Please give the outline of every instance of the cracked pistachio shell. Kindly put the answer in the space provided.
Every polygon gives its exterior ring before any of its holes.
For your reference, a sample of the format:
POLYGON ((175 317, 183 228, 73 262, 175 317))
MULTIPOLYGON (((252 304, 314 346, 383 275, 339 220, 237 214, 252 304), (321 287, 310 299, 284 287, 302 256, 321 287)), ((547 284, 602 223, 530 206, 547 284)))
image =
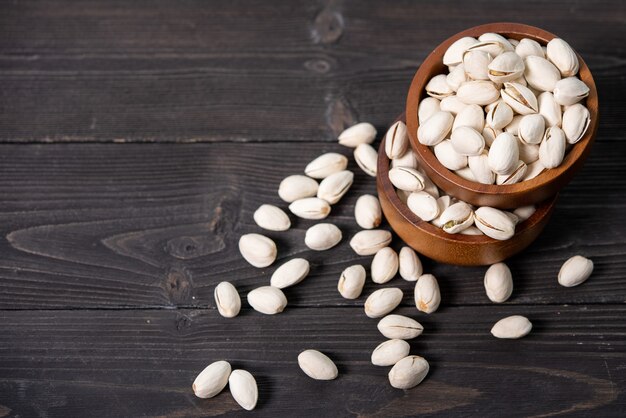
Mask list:
POLYGON ((575 77, 568 77, 562 79, 556 83, 553 93, 555 101, 560 105, 564 106, 573 105, 589 95, 589 87, 582 81, 575 77))
POLYGON ((467 48, 466 51, 481 51, 489 54, 492 58, 497 56, 504 52, 503 45, 498 41, 481 41, 467 48))
POLYGON ((542 92, 538 97, 539 114, 540 114, 545 118, 546 127, 557 126, 561 126, 562 118, 561 106, 557 103, 555 99, 553 94, 549 92, 542 92))
POLYGON ((290 203, 302 198, 312 197, 316 195, 318 188, 318 182, 311 178, 303 175, 291 175, 282 180, 279 186, 278 193, 279 197, 284 201, 290 203))
POLYGON ((388 375, 390 384, 395 388, 405 390, 415 387, 421 383, 429 372, 429 364, 423 357, 412 355, 404 358, 399 361, 393 366, 388 375))
POLYGON ((519 158, 528 165, 538 160, 539 156, 539 145, 531 145, 520 142, 519 144, 519 158))
POLYGON ((298 357, 298 363, 303 372, 313 379, 318 380, 334 380, 338 375, 338 369, 332 360, 324 354, 316 350, 309 349, 300 353, 298 357))
POLYGON ((525 115, 538 112, 538 108, 537 99, 534 93, 529 88, 517 83, 509 82, 505 82, 504 87, 501 91, 502 98, 515 112, 521 115, 525 115))
POLYGON ((338 282, 338 290, 342 297, 349 299, 356 299, 361 295, 366 279, 366 269, 361 265, 354 265, 345 269, 342 273, 338 282))
POLYGON ((492 56, 487 52, 480 50, 467 50, 463 55, 463 66, 467 75, 472 79, 477 80, 489 80, 488 70, 488 66, 492 61, 492 56))
POLYGON ((432 97, 427 97, 422 99, 418 107, 418 120, 420 125, 422 124, 429 118, 436 113, 440 111, 440 100, 432 97))
POLYGON ((546 51, 547 57, 559 70, 563 77, 568 77, 576 75, 579 69, 579 63, 577 55, 570 45, 562 39, 558 38, 554 38, 547 44, 546 51))
POLYGON ((498 240, 506 240, 512 237, 515 233, 515 222, 503 211, 489 207, 479 207, 474 213, 475 226, 482 231, 485 235, 498 240))
POLYGON ((496 177, 496 184, 501 185, 505 185, 514 184, 520 182, 524 179, 527 169, 527 165, 523 160, 519 160, 515 169, 511 173, 503 175, 498 174, 496 177))
POLYGON ((505 132, 497 136, 488 152, 488 164, 492 171, 497 174, 509 174, 515 169, 519 160, 519 150, 518 141, 513 134, 505 132))
POLYGON ((594 265, 591 260, 579 255, 576 255, 565 262, 561 268, 558 275, 558 283, 565 287, 571 287, 579 285, 589 278, 593 271, 594 265))
POLYGON ((424 191, 418 191, 410 194, 407 200, 407 205, 412 212, 423 220, 428 222, 436 218, 439 214, 439 207, 436 198, 424 191))
POLYGON ((239 405, 246 410, 253 410, 257 404, 258 398, 258 390, 256 382, 252 374, 245 370, 237 369, 232 372, 228 380, 230 392, 232 396, 239 405))
POLYGON ((355 205, 355 220, 360 227, 364 229, 372 229, 377 227, 380 225, 382 218, 381 206, 377 197, 372 195, 367 194, 359 197, 355 205))
POLYGON ((474 129, 479 132, 483 130, 485 122, 485 116, 483 110, 480 106, 473 104, 475 105, 466 105, 456 116, 452 127, 452 131, 458 128, 463 126, 470 127, 474 129))
POLYGON ((503 50, 502 52, 510 51, 514 51, 514 48, 506 38, 499 34, 490 32, 492 33, 484 33, 477 39, 481 42, 499 42, 503 50))
POLYGON ((499 99, 500 93, 496 86, 493 82, 484 80, 475 80, 473 81, 467 81, 461 84, 457 92, 457 96, 463 103, 470 104, 476 104, 484 106, 494 102, 499 99))
POLYGON ((483 151, 480 155, 468 157, 468 165, 474 179, 478 182, 484 184, 493 184, 496 178, 496 174, 492 171, 489 165, 488 156, 487 151, 483 151))
POLYGON ((462 126, 454 130, 451 135, 451 143, 455 151, 459 154, 469 156, 481 154, 485 146, 485 142, 483 137, 480 132, 470 127, 462 126))
POLYGON ((490 126, 486 125, 482 132, 483 138, 484 138, 486 147, 490 147, 495 139, 502 131, 501 129, 496 129, 490 126))
POLYGON ((492 302, 499 303, 505 302, 511 296, 513 289, 513 281, 511 272, 507 265, 503 263, 498 263, 489 267, 485 274, 484 281, 484 285, 487 296, 492 302))
POLYGON ((305 236, 305 243, 308 248, 318 251, 323 251, 331 248, 337 245, 342 240, 342 234, 340 229, 333 224, 327 223, 320 223, 315 225, 314 225, 307 230, 305 236))
POLYGON ((389 245, 392 238, 391 232, 384 230, 375 230, 363 230, 354 235, 350 242, 350 246, 357 254, 362 256, 373 255, 379 250, 389 245))
POLYGON ((535 213, 536 209, 537 208, 533 205, 530 205, 526 206, 520 207, 514 210, 513 212, 518 218, 520 223, 528 219, 535 213))
POLYGON ((346 129, 339 135, 338 140, 339 144, 347 147, 354 148, 361 144, 370 144, 374 141, 377 132, 375 128, 371 123, 363 122, 352 126, 346 129))
POLYGON ((466 73, 463 64, 459 64, 446 76, 446 80, 451 89, 456 92, 460 86, 463 82, 467 81, 466 73))
POLYGON ((379 284, 383 284, 391 280, 397 273, 399 266, 398 255, 391 247, 384 247, 377 252, 374 257, 371 264, 371 277, 373 282, 379 284))
POLYGON ((447 80, 447 76, 444 74, 439 74, 430 79, 425 88, 426 93, 430 96, 441 100, 442 98, 455 94, 454 90, 448 85, 447 80))
POLYGON ((405 154, 401 157, 393 159, 391 162, 391 168, 400 167, 406 167, 416 169, 418 168, 418 162, 414 152, 409 148, 405 154))
POLYGON ((385 288, 374 291, 366 300, 364 306, 365 314, 370 318, 378 318, 386 315, 395 309, 401 302, 403 295, 402 289, 397 288, 385 288))
POLYGON ((385 137, 385 151, 389 159, 392 159, 400 157, 406 152, 409 143, 407 135, 407 128, 404 122, 400 121, 396 121, 388 130, 385 137))
POLYGON ((417 280, 414 293, 415 304, 418 310, 427 313, 435 312, 439 307, 441 300, 440 290, 436 278, 431 274, 424 274, 417 280))
POLYGON ((584 106, 580 104, 574 104, 566 109, 563 114, 562 124, 562 128, 565 134, 568 144, 574 144, 581 140, 586 132, 591 122, 591 118, 589 110, 584 106))
POLYGON ((419 191, 424 189, 425 183, 425 176, 420 172, 414 169, 405 167, 395 167, 389 170, 388 176, 390 181, 396 188, 407 191, 419 191))
POLYGON ((495 130, 500 130, 502 129, 512 122, 514 115, 512 108, 502 100, 498 100, 494 105, 490 107, 486 117, 486 123, 495 130))
MULTIPOLYGON (((450 196, 446 195, 443 195, 437 199, 437 203, 439 211, 439 216, 434 219, 430 223, 437 227, 440 228, 444 225, 441 222, 441 214, 452 204, 452 200, 450 196)), ((422 273, 421 271, 419 275, 423 274, 422 273)))
POLYGON ((323 179, 335 173, 345 170, 348 164, 348 159, 343 155, 336 153, 330 152, 321 155, 309 163, 306 167, 304 171, 307 176, 318 179, 323 179))
POLYGON ((424 328, 420 323, 413 319, 402 315, 390 314, 381 319, 378 324, 377 327, 383 336, 390 339, 401 339, 405 340, 412 339, 422 334, 424 328))
POLYGON ((467 166, 468 160, 467 156, 462 155, 455 151, 450 140, 445 140, 434 146, 433 150, 434 154, 441 163, 445 167, 451 170, 458 170, 463 168, 467 166))
POLYGON ((462 111, 467 105, 460 100, 457 95, 449 96, 441 100, 440 105, 440 110, 451 113, 451 114, 456 115, 462 111))
POLYGON ((361 144, 356 147, 354 154, 354 158, 360 168, 367 174, 372 177, 376 177, 377 171, 377 152, 371 145, 367 144, 361 144))
POLYGON ((331 208, 328 202, 322 199, 313 197, 296 200, 289 205, 289 210, 295 215, 301 218, 306 219, 318 220, 326 218, 330 212, 331 208))
POLYGON ((378 366, 392 366, 403 358, 409 355, 410 350, 410 346, 406 341, 399 339, 390 339, 378 345, 372 353, 371 358, 372 364, 378 366))
POLYGON ((326 201, 330 204, 336 204, 347 192, 353 183, 354 175, 350 170, 344 170, 330 175, 321 181, 318 188, 317 197, 326 201))
POLYGON ((273 205, 263 204, 253 213, 253 218, 257 225, 265 229, 273 231, 284 231, 289 229, 291 225, 290 220, 286 213, 281 209, 273 205))
POLYGON ((524 63, 520 57, 514 52, 504 52, 493 59, 488 66, 488 77, 492 82, 501 83, 517 79, 523 75, 525 67, 524 63))
POLYGON ((532 330, 532 324, 525 316, 515 315, 501 319, 492 327, 491 332, 496 338, 511 339, 517 339, 526 336, 532 330))
POLYGON ((277 314, 283 311, 287 304, 287 300, 283 292, 279 288, 272 286, 262 286, 249 292, 247 296, 247 300, 251 307, 258 312, 269 315, 277 314))
POLYGON ((204 399, 213 397, 220 393, 224 389, 228 382, 228 379, 231 373, 231 365, 225 361, 216 361, 207 366, 196 378, 192 384, 192 388, 195 395, 196 396, 204 399))
POLYGON ((241 235, 238 245, 241 253, 245 260, 255 267, 261 268, 266 267, 272 264, 276 258, 277 250, 275 243, 269 238, 259 234, 253 233, 241 235))
POLYGON ((442 141, 448 133, 453 125, 454 119, 453 115, 449 112, 439 111, 434 114, 423 123, 419 125, 417 133, 419 142, 428 146, 432 146, 442 141))
POLYGON ((536 41, 532 39, 527 38, 523 38, 515 48, 515 52, 522 60, 529 56, 538 56, 544 58, 544 53, 540 44, 536 41))
POLYGON ((310 268, 310 264, 306 259, 300 258, 294 258, 283 264, 275 270, 271 277, 270 282, 271 286, 282 289, 292 286, 300 282, 308 275, 310 268))
POLYGON ((559 127, 551 127, 546 130, 543 139, 539 147, 539 160, 544 167, 549 168, 554 168, 559 166, 563 160, 565 154, 566 142, 565 133, 559 127))
POLYGON ((524 76, 529 86, 543 92, 544 91, 553 91, 556 84, 561 78, 561 75, 558 69, 549 61, 541 57, 532 55, 526 58, 525 61, 525 67, 524 76))
POLYGON ((479 42, 475 38, 471 37, 464 37, 457 40, 452 44, 448 48, 444 54, 443 59, 443 64, 447 66, 452 66, 460 64, 462 61, 463 54, 467 48, 479 42))
POLYGON ((217 285, 214 291, 214 297, 218 311, 222 317, 231 318, 236 316, 239 314, 241 306, 241 299, 235 287, 231 283, 224 281, 217 285))
POLYGON ((527 144, 531 144, 535 145, 541 143, 545 130, 545 118, 540 114, 530 114, 522 117, 519 124, 517 135, 520 141, 527 144))
POLYGON ((400 275, 404 280, 409 281, 417 281, 419 277, 423 274, 423 269, 421 261, 418 256, 416 252, 411 248, 405 245, 400 251, 399 256, 399 269, 400 275))
POLYGON ((474 220, 473 217, 473 209, 466 203, 461 201, 451 205, 442 213, 440 222, 443 224, 442 229, 446 232, 450 234, 458 233, 472 226, 474 220))
POLYGON ((523 180, 524 181, 530 180, 536 177, 542 173, 547 169, 543 166, 539 160, 537 160, 533 162, 528 164, 527 170, 525 176, 523 180))

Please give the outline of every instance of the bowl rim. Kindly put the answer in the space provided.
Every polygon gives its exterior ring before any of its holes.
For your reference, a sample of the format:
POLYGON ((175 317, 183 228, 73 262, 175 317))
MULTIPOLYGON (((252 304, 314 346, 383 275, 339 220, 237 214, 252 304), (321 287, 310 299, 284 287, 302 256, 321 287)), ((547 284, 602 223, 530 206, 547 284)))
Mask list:
MULTIPOLYGON (((459 233, 453 234, 449 234, 428 222, 421 219, 409 209, 407 204, 403 203, 398 196, 394 187, 389 178, 388 173, 390 169, 390 161, 385 152, 385 144, 386 136, 383 136, 378 150, 377 173, 377 182, 381 186, 378 190, 379 193, 384 193, 385 197, 396 211, 408 222, 414 227, 435 238, 443 240, 450 244, 459 244, 463 245, 497 243, 505 243, 509 241, 514 240, 516 236, 525 233, 525 231, 533 228, 542 221, 545 216, 549 216, 555 205, 558 198, 558 194, 542 202, 535 204, 536 210, 529 218, 517 224, 515 230, 515 234, 509 240, 497 240, 486 235, 467 235, 459 233)), ((405 117, 400 117, 395 120, 403 121, 405 117)))
POLYGON ((456 187, 472 194, 493 196, 501 194, 504 201, 509 196, 523 194, 552 185, 565 173, 578 169, 577 161, 586 157, 596 135, 599 119, 598 96, 594 79, 587 65, 580 55, 576 53, 579 60, 579 68, 578 77, 588 86, 590 91, 585 104, 591 115, 591 123, 585 134, 566 154, 561 165, 555 168, 546 170, 532 179, 509 185, 484 184, 462 178, 458 175, 441 164, 429 147, 420 143, 417 139, 417 129, 419 125, 417 112, 419 103, 425 96, 424 88, 429 79, 429 75, 433 67, 438 66, 444 67, 442 60, 443 55, 449 46, 455 41, 463 37, 469 36, 476 37, 487 32, 499 33, 508 38, 521 38, 526 37, 539 41, 543 46, 558 36, 539 28, 519 23, 499 22, 475 26, 457 33, 440 43, 427 57, 422 63, 413 78, 408 92, 406 106, 406 119, 408 134, 411 145, 421 163, 427 166, 434 173, 428 173, 432 181, 451 195, 455 195, 454 191, 442 186, 438 180, 442 178, 456 187))

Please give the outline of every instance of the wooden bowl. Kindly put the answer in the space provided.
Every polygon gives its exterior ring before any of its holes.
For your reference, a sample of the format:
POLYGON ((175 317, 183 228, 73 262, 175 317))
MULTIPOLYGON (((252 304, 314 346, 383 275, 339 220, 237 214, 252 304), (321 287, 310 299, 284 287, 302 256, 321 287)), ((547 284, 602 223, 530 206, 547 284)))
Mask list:
POLYGON ((510 240, 500 241, 483 235, 475 236, 456 234, 449 234, 429 223, 422 220, 409 209, 399 198, 394 187, 389 179, 389 160, 384 150, 385 146, 384 137, 378 150, 377 175, 376 179, 378 195, 384 215, 392 228, 403 241, 421 254, 439 262, 458 265, 490 265, 504 260, 521 251, 534 241, 546 225, 553 211, 558 195, 553 195, 547 200, 537 205, 535 213, 528 219, 517 225, 515 234, 510 240))
POLYGON ((596 87, 591 72, 582 58, 578 56, 580 67, 578 76, 590 89, 586 104, 591 116, 591 123, 584 137, 569 150, 560 166, 546 171, 533 179, 512 185, 486 185, 464 179, 449 170, 440 163, 430 148, 417 141, 418 117, 418 104, 425 95, 424 86, 435 75, 447 72, 447 68, 442 62, 443 55, 449 46, 458 39, 467 36, 477 37, 486 32, 493 32, 501 34, 507 38, 520 39, 525 37, 533 39, 544 45, 556 36, 539 28, 516 23, 494 23, 474 27, 452 36, 438 46, 424 61, 415 75, 409 89, 406 107, 406 123, 411 144, 422 167, 434 183, 448 194, 466 202, 479 206, 489 206, 506 209, 533 204, 552 198, 568 183, 582 166, 591 149, 598 128, 598 99, 596 87))

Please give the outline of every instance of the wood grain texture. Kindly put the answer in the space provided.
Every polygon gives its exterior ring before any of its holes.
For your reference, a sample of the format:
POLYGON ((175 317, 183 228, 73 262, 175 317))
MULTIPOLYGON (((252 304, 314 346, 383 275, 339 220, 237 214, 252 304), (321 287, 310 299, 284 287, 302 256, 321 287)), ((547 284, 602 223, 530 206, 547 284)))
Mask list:
POLYGON ((343 128, 357 120, 368 120, 381 128, 403 110, 407 90, 418 65, 435 46, 451 35, 469 27, 488 22, 514 20, 543 28, 565 38, 585 59, 592 70, 600 91, 602 126, 599 134, 611 138, 623 134, 625 106, 620 94, 625 88, 624 72, 626 56, 621 44, 625 36, 626 8, 621 0, 585 2, 581 1, 522 2, 474 1, 471 14, 463 2, 442 1, 419 4, 403 1, 238 1, 93 1, 58 0, 7 2, 0 4, 0 128, 0 140, 16 142, 85 141, 288 141, 311 140, 332 141, 343 128))
POLYGON ((52 311, 0 312, 0 409, 7 416, 214 416, 242 414, 227 390, 214 399, 202 400, 194 397, 189 387, 199 370, 216 359, 228 359, 234 367, 247 369, 256 377, 259 388, 258 416, 411 416, 415 414, 469 416, 534 416, 569 413, 575 416, 615 416, 626 407, 626 394, 621 390, 626 382, 625 323, 626 308, 622 305, 536 307, 528 314, 535 327, 528 337, 518 341, 497 340, 488 333, 493 323, 503 316, 521 312, 520 307, 492 305, 488 307, 445 307, 434 315, 416 314, 415 309, 405 308, 398 312, 415 317, 425 326, 425 333, 411 342, 411 352, 425 356, 432 366, 429 378, 416 389, 404 392, 391 388, 386 378, 389 368, 370 365, 371 350, 384 339, 375 328, 376 321, 351 308, 290 309, 277 316, 264 316, 246 308, 237 319, 222 319, 215 310, 52 311), (319 348, 336 361, 341 375, 332 382, 313 381, 298 369, 297 354, 310 347, 319 348))

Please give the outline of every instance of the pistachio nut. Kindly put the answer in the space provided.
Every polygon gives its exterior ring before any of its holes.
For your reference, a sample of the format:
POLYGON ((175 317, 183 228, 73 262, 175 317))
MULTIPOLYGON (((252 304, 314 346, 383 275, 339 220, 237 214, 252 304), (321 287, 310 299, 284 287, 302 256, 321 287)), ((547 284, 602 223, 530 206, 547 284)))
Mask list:
POLYGON ((384 230, 378 230, 374 229, 372 230, 363 230, 354 235, 350 242, 350 246, 357 254, 362 256, 373 255, 379 250, 389 245, 392 238, 391 232, 384 230))
POLYGON ((424 189, 425 177, 422 173, 414 169, 405 167, 396 167, 389 170, 388 176, 390 181, 396 188, 407 191, 419 191, 424 189))
POLYGON ((538 160, 539 156, 539 145, 531 145, 520 142, 519 144, 519 158, 528 165, 538 160))
POLYGON ((555 101, 560 105, 565 106, 571 105, 576 103, 588 96, 590 91, 588 86, 582 81, 575 77, 568 77, 562 79, 556 84, 553 92, 555 101))
POLYGON ((404 280, 409 281, 417 281, 419 277, 423 274, 423 269, 421 261, 415 251, 411 247, 405 246, 400 250, 399 257, 399 271, 400 275, 404 280))
POLYGON ((472 128, 465 126, 461 126, 454 130, 451 135, 451 143, 455 151, 460 154, 468 156, 479 155, 481 154, 485 146, 485 142, 483 137, 480 132, 472 128))
POLYGON ((561 75, 559 71, 551 62, 544 58, 532 55, 525 59, 525 67, 524 76, 529 86, 540 91, 553 91, 556 84, 561 78, 561 75))
POLYGON ((533 205, 530 205, 526 206, 520 207, 514 210, 513 212, 518 218, 520 223, 528 219, 535 213, 536 209, 537 208, 533 205))
POLYGON ((391 247, 384 247, 377 252, 374 257, 371 264, 371 277, 373 282, 379 284, 383 284, 391 280, 395 276, 398 271, 399 265, 398 255, 391 247))
POLYGON ((570 144, 574 144, 581 140, 590 125, 591 119, 589 110, 584 106, 578 103, 567 108, 563 113, 562 128, 566 136, 567 142, 570 144))
POLYGON ((476 227, 482 231, 485 235, 498 240, 506 240, 512 237, 515 232, 515 222, 503 211, 489 207, 480 207, 474 211, 474 218, 476 227))
POLYGON ((329 203, 325 200, 315 197, 310 197, 296 200, 289 205, 289 210, 295 215, 301 218, 306 219, 318 220, 326 218, 330 212, 331 209, 329 203))
POLYGON ((526 336, 532 330, 532 324, 525 316, 515 315, 501 319, 492 327, 491 332, 496 338, 511 339, 517 339, 526 336))
POLYGON ((499 129, 495 129, 487 124, 483 130, 482 132, 483 138, 484 138, 486 147, 490 147, 497 136, 503 131, 499 129))
POLYGON ((495 182, 496 176, 495 174, 489 166, 488 155, 487 151, 483 151, 480 155, 468 157, 468 165, 475 180, 476 181, 483 184, 492 184, 495 182))
POLYGON ((407 167, 411 168, 416 169, 418 168, 418 164, 417 159, 414 152, 409 148, 406 153, 402 157, 396 158, 391 161, 391 168, 400 167, 407 167))
POLYGON ((298 364, 304 373, 313 379, 318 380, 334 380, 338 375, 338 369, 332 360, 324 354, 316 350, 309 349, 300 353, 298 357, 298 364))
POLYGON ((425 177, 424 187, 423 191, 427 192, 428 193, 434 197, 437 198, 439 197, 439 190, 435 184, 427 177, 425 177))
POLYGON ((558 38, 553 38, 547 45, 547 57, 559 70, 564 78, 576 75, 579 69, 579 61, 577 55, 570 45, 562 39, 558 38))
POLYGON ((538 144, 542 141, 545 130, 545 118, 540 114, 530 114, 522 117, 519 124, 517 136, 521 142, 528 144, 538 144))
POLYGON ((515 169, 511 173, 502 175, 498 174, 496 177, 496 184, 501 185, 505 185, 514 184, 520 182, 524 179, 527 169, 527 165, 523 160, 519 160, 515 169))
POLYGON ((563 160, 565 154, 566 142, 565 133, 558 127, 554 126, 549 128, 545 131, 544 137, 539 147, 539 160, 544 167, 549 168, 554 168, 559 166, 563 160))
POLYGON ((465 168, 458 170, 454 171, 455 174, 464 179, 470 181, 477 181, 473 173, 469 167, 465 167, 465 168))
MULTIPOLYGON (((439 214, 436 218, 431 221, 431 225, 432 224, 440 229, 443 225, 441 221, 441 214, 453 203, 451 197, 447 195, 443 195, 437 199, 438 210, 439 214)), ((421 270, 419 275, 422 274, 421 270)))
POLYGON ((336 204, 347 192, 353 183, 354 175, 349 169, 332 174, 325 178, 320 182, 317 194, 317 197, 326 201, 330 204, 336 204))
POLYGON ((342 238, 341 230, 333 224, 327 223, 319 223, 307 229, 304 240, 307 247, 313 250, 322 251, 332 248, 340 242, 342 238))
POLYGON ((342 297, 346 299, 356 299, 361 295, 366 279, 366 273, 365 268, 361 265, 354 265, 344 269, 338 282, 338 290, 342 297))
POLYGON ((407 205, 412 212, 424 221, 428 222, 435 218, 439 215, 439 207, 436 198, 424 191, 418 191, 410 194, 407 200, 407 205))
POLYGON ((533 92, 529 88, 517 83, 505 82, 504 87, 501 91, 502 98, 513 110, 521 115, 525 115, 538 112, 538 108, 537 99, 533 92))
POLYGON ((475 38, 471 37, 464 37, 457 40, 448 47, 443 56, 443 64, 447 66, 452 66, 460 64, 462 61, 463 54, 467 48, 479 42, 475 38))
POLYGON ((403 358, 409 355, 410 350, 410 346, 406 341, 399 339, 390 339, 378 345, 372 353, 371 358, 372 364, 378 366, 392 366, 403 358))
POLYGON ((579 255, 576 255, 565 262, 561 268, 558 275, 558 283, 565 287, 571 287, 579 285, 588 279, 593 271, 594 265, 591 260, 579 255))
POLYGON ((222 391, 228 383, 228 379, 231 373, 231 365, 225 361, 216 361, 207 366, 196 378, 192 384, 192 388, 195 395, 196 396, 204 399, 214 397, 222 391))
POLYGON ((488 65, 488 76, 490 80, 496 83, 503 83, 508 81, 512 81, 519 78, 523 75, 525 67, 524 63, 520 57, 514 52, 504 52, 493 59, 488 65))
POLYGON ((239 405, 246 410, 253 410, 257 404, 258 398, 258 390, 256 381, 252 375, 248 371, 240 369, 233 370, 228 379, 229 387, 232 396, 239 405))
POLYGON ((488 152, 488 163, 493 172, 497 174, 509 174, 515 169, 519 160, 519 151, 518 140, 510 133, 505 132, 497 136, 488 152))
POLYGON ((441 215, 441 221, 443 225, 443 231, 452 234, 458 233, 472 225, 474 221, 472 208, 467 203, 460 201, 449 206, 441 215))
POLYGON ((272 286, 262 286, 249 292, 247 296, 247 300, 251 307, 258 312, 268 315, 276 314, 282 312, 285 308, 287 304, 287 300, 283 292, 279 288, 272 286))
POLYGON ((302 281, 309 273, 310 265, 306 259, 302 258, 294 258, 283 264, 275 270, 271 277, 270 282, 271 286, 282 289, 292 286, 302 281))
POLYGON ((359 197, 356 202, 355 207, 355 220, 360 227, 364 229, 372 229, 377 227, 380 225, 382 218, 381 206, 377 197, 372 195, 367 194, 359 197))
POLYGON ((462 111, 467 105, 460 100, 457 95, 449 96, 441 100, 440 105, 440 110, 451 113, 451 114, 456 115, 462 111))
POLYGON ((446 77, 446 81, 453 91, 458 91, 459 87, 463 82, 467 81, 467 76, 463 64, 461 63, 454 68, 446 77))
POLYGON ((404 358, 399 361, 393 366, 388 375, 390 384, 395 388, 405 390, 412 388, 420 384, 429 372, 429 364, 423 357, 412 355, 404 358))
POLYGON ((528 163, 527 168, 527 170, 524 178, 523 181, 527 181, 532 179, 536 177, 542 173, 547 169, 542 165, 540 160, 537 160, 531 163, 528 163))
POLYGON ((374 291, 366 300, 364 306, 365 314, 370 318, 378 318, 384 316, 394 310, 401 302, 403 295, 402 289, 397 288, 385 288, 374 291))
POLYGON ((532 39, 527 38, 523 38, 515 48, 515 52, 521 59, 525 59, 529 56, 538 56, 544 58, 545 56, 540 44, 536 41, 532 39))
POLYGON ((485 118, 483 110, 480 106, 474 104, 472 105, 466 105, 456 116, 452 127, 452 131, 458 128, 463 126, 470 127, 474 129, 479 132, 483 130, 485 122, 485 118))
POLYGON ((275 243, 269 238, 259 234, 253 233, 245 234, 240 237, 238 245, 241 253, 245 260, 255 267, 261 268, 266 267, 272 264, 276 258, 277 250, 275 243))
POLYGON ((347 147, 354 148, 361 144, 370 144, 374 141, 377 132, 375 128, 371 123, 363 122, 352 126, 346 129, 339 135, 338 140, 339 144, 347 147))
POLYGON ((495 130, 501 130, 512 122, 514 115, 513 111, 510 106, 503 101, 499 99, 494 105, 490 107, 486 117, 486 123, 495 130))
POLYGON ((510 123, 504 128, 504 132, 511 133, 509 134, 517 135, 519 130, 519 125, 524 115, 515 115, 510 123))
POLYGON ((327 177, 332 174, 345 170, 348 164, 348 159, 343 155, 338 153, 330 152, 321 155, 313 160, 306 166, 304 171, 307 176, 318 179, 322 179, 327 177))
POLYGON ((504 48, 501 42, 497 41, 481 41, 467 48, 466 51, 481 51, 489 54, 492 58, 497 56, 504 52, 504 48))
POLYGON ((483 232, 476 227, 475 226, 471 226, 467 228, 461 231, 460 230, 460 234, 466 235, 470 235, 475 236, 484 235, 483 232))
MULTIPOLYGON (((481 42, 496 42, 500 43, 503 50, 502 52, 510 51, 514 51, 514 48, 506 38, 499 34, 490 32, 481 35, 478 39, 481 42)), ((491 54, 495 56, 500 54, 491 54)))
POLYGON ((542 92, 538 97, 539 114, 543 116, 545 120, 546 127, 557 126, 561 126, 562 118, 561 106, 557 103, 555 99, 553 94, 549 92, 542 92))
POLYGON ((420 125, 424 123, 431 116, 440 111, 440 100, 432 97, 427 97, 422 99, 418 107, 418 120, 420 125))
POLYGON ((397 121, 388 130, 385 137, 385 151, 389 159, 392 159, 400 157, 406 152, 408 145, 407 129, 405 123, 401 121, 397 121))
POLYGON ((438 308, 441 301, 441 295, 437 280, 432 274, 425 274, 420 276, 416 284, 414 292, 415 303, 418 310, 427 313, 434 313, 438 308))
POLYGON ((354 151, 354 158, 360 168, 367 174, 372 177, 376 177, 377 171, 377 152, 371 145, 367 144, 359 144, 354 151))
POLYGON ((264 229, 275 231, 285 231, 289 229, 291 225, 290 220, 286 213, 281 209, 273 205, 263 204, 253 213, 253 218, 257 225, 264 229))
POLYGON ((516 48, 520 41, 516 39, 511 38, 507 38, 508 42, 511 44, 513 48, 516 48))
POLYGON ((447 76, 444 74, 439 74, 430 79, 425 88, 426 93, 430 96, 441 100, 442 98, 455 94, 454 90, 448 85, 447 80, 447 76))
POLYGON ((458 98, 464 103, 469 104, 475 104, 483 106, 495 102, 500 97, 500 93, 493 82, 484 80, 474 80, 462 83, 458 89, 457 94, 458 98))
POLYGON ((387 338, 394 339, 401 339, 405 340, 412 339, 422 334, 424 329, 422 325, 414 319, 400 315, 390 314, 381 319, 378 324, 377 327, 381 334, 387 338))
POLYGON ((463 55, 463 66, 466 73, 471 79, 478 80, 489 80, 488 66, 492 61, 492 56, 487 52, 480 50, 474 50, 468 49, 463 55))
POLYGON ((446 136, 452 127, 454 120, 453 116, 450 112, 439 111, 434 114, 418 127, 417 136, 420 143, 429 146, 433 146, 442 141, 446 136))
POLYGON ((318 182, 311 178, 303 175, 291 175, 282 180, 279 186, 278 193, 279 197, 284 201, 290 203, 302 198, 312 197, 316 195, 318 188, 318 182))
POLYGON ((499 303, 505 302, 511 296, 513 289, 513 281, 511 272, 507 265, 503 263, 498 263, 489 267, 485 274, 484 281, 484 285, 487 296, 492 302, 499 303))
POLYGON ((451 170, 458 170, 467 166, 468 161, 468 157, 460 154, 454 150, 454 148, 450 140, 445 140, 434 146, 433 150, 435 155, 442 165, 447 168, 451 170))
POLYGON ((231 318, 236 316, 239 314, 241 306, 241 299, 235 287, 230 282, 223 281, 216 286, 214 292, 214 297, 219 314, 226 318, 231 318))

